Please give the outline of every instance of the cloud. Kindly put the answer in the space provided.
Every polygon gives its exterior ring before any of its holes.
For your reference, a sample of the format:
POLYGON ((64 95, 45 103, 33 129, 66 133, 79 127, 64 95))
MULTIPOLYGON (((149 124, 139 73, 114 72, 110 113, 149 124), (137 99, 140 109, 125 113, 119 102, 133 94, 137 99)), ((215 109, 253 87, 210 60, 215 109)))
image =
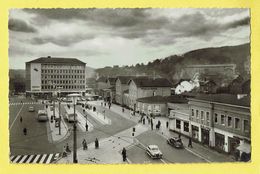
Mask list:
POLYGON ((32 26, 31 26, 24 21, 20 19, 18 19, 10 18, 9 21, 8 26, 9 30, 20 32, 30 33, 34 33, 38 31, 32 26))

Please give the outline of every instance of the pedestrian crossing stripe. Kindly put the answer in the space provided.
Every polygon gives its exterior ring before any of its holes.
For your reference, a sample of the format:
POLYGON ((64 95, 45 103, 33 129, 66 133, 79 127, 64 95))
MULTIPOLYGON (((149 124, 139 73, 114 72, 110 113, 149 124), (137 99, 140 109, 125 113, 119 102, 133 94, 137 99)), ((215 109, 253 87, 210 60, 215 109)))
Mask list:
POLYGON ((26 155, 12 155, 10 158, 10 162, 13 163, 32 163, 47 164, 52 163, 59 159, 61 157, 61 153, 57 153, 53 154, 53 153, 51 154, 42 154, 26 155))

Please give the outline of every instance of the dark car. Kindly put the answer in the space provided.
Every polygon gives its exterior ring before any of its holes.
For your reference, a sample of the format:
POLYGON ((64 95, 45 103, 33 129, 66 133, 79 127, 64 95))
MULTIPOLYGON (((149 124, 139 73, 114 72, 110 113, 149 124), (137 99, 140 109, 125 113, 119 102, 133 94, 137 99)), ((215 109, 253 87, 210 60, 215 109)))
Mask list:
POLYGON ((170 137, 167 141, 168 144, 176 148, 180 148, 178 149, 184 148, 181 138, 175 137, 171 138, 170 137))

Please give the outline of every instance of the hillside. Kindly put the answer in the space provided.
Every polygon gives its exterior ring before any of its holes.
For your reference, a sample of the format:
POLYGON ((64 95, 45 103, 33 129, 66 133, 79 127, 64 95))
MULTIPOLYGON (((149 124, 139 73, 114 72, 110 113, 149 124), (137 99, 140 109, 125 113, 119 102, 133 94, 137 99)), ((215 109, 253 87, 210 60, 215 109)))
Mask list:
POLYGON ((203 64, 221 64, 226 63, 231 64, 235 64, 237 73, 244 77, 249 78, 248 67, 250 70, 250 44, 249 43, 241 45, 210 48, 205 48, 191 51, 184 54, 180 56, 178 55, 172 55, 168 57, 161 59, 157 59, 145 65, 143 64, 136 64, 135 66, 131 66, 117 67, 119 66, 101 68, 95 71, 101 76, 131 75, 151 75, 155 74, 160 76, 165 77, 174 82, 175 82, 182 78, 187 78, 183 74, 183 69, 188 65, 203 64))

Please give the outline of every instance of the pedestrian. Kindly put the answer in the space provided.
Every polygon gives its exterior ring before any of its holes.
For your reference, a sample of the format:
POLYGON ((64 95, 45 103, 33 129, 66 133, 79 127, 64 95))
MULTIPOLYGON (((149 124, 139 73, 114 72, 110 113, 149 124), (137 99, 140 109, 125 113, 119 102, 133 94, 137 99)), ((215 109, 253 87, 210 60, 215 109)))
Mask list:
POLYGON ((21 124, 23 120, 21 116, 20 119, 21 124))
POLYGON ((124 107, 122 107, 122 111, 124 114, 124 107))
POLYGON ((86 120, 86 126, 85 124, 86 132, 88 131, 88 125, 86 120))
POLYGON ((98 149, 99 147, 99 142, 97 138, 96 137, 95 144, 95 148, 98 149))
POLYGON ((145 125, 145 118, 143 118, 143 125, 145 125))
POLYGON ((125 163, 126 159, 126 150, 127 149, 123 148, 122 153, 123 160, 125 163))
POLYGON ((27 128, 24 128, 23 131, 24 135, 27 135, 27 128))
POLYGON ((101 106, 103 107, 103 102, 101 102, 101 106))
POLYGON ((72 152, 71 151, 69 147, 68 142, 66 145, 66 152, 68 153, 72 152))
POLYGON ((84 139, 82 143, 83 147, 83 150, 87 150, 88 148, 86 140, 84 139))
POLYGON ((104 105, 105 105, 106 108, 106 101, 104 105))
POLYGON ((192 143, 192 139, 190 138, 189 137, 188 147, 193 148, 192 143))
POLYGON ((167 121, 166 121, 166 126, 167 130, 169 126, 169 122, 167 121))
POLYGON ((153 130, 153 122, 151 122, 151 130, 153 130))

